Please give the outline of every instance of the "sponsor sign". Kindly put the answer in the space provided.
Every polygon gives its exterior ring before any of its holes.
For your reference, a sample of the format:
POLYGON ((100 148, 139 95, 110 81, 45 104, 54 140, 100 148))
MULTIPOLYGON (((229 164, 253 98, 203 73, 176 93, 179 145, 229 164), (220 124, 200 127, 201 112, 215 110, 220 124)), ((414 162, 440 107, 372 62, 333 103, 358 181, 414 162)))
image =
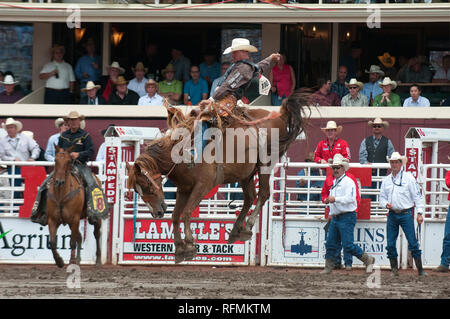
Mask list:
MULTIPOLYGON (((0 236, 0 254, 0 262, 5 263, 54 263, 53 255, 49 247, 49 235, 48 228, 32 222, 28 219, 14 218, 0 218, 0 236)), ((96 244, 93 232, 94 227, 87 223, 86 235, 87 239, 82 241, 81 256, 81 262, 85 264, 94 264, 96 260, 96 244)), ((58 229, 57 240, 57 248, 58 252, 65 262, 68 263, 70 259, 70 227, 61 225, 58 229)), ((80 232, 83 237, 84 231, 84 222, 80 222, 80 232)))
MULTIPOLYGON (((282 228, 282 221, 273 221, 273 229, 271 239, 271 263, 276 264, 288 264, 301 266, 312 265, 323 265, 325 261, 326 246, 326 234, 324 228, 326 221, 312 221, 308 220, 302 221, 286 221, 286 233, 284 249, 281 238, 282 228)), ((386 255, 386 227, 385 222, 376 221, 359 222, 358 220, 354 230, 354 243, 360 247, 367 253, 375 258, 378 265, 390 265, 386 255)), ((355 256, 353 260, 353 265, 363 265, 355 256)), ((397 241, 399 246, 400 240, 397 241)))
POLYGON ((106 146, 106 174, 105 191, 105 195, 109 204, 115 204, 116 200, 117 188, 117 176, 118 166, 117 168, 118 162, 117 160, 118 156, 118 147, 112 146, 106 146))
MULTIPOLYGON (((175 250, 172 221, 164 219, 137 219, 136 226, 135 240, 133 243, 133 219, 125 219, 124 226, 123 261, 129 262, 160 263, 175 262, 175 250)), ((233 244, 227 244, 228 234, 233 227, 235 221, 217 220, 191 220, 191 228, 195 241, 195 245, 197 249, 197 256, 190 262, 197 263, 236 263, 247 264, 248 249, 246 243, 237 241, 233 244)), ((184 238, 184 223, 180 223, 182 238, 184 238)))
POLYGON ((417 179, 418 173, 418 165, 419 149, 417 148, 406 148, 406 155, 407 159, 406 166, 406 171, 409 172, 417 179))

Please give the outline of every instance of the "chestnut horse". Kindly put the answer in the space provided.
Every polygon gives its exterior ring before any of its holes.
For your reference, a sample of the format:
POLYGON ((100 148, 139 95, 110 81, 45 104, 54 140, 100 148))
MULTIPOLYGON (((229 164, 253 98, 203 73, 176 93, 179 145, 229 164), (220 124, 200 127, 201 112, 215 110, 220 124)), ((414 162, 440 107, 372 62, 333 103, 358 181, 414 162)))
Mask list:
POLYGON ((153 217, 159 218, 164 215, 166 208, 162 186, 162 175, 168 177, 177 187, 176 202, 172 216, 176 263, 193 259, 197 253, 190 225, 191 214, 208 192, 218 184, 240 182, 244 197, 244 204, 229 236, 228 242, 233 243, 238 240, 246 241, 252 237, 252 228, 262 207, 270 195, 270 187, 269 182, 271 170, 299 134, 305 130, 306 126, 305 114, 306 96, 302 94, 294 94, 284 101, 278 116, 273 116, 272 112, 261 109, 248 109, 246 115, 252 125, 246 125, 244 121, 231 121, 227 127, 241 130, 235 130, 236 135, 230 137, 226 134, 205 146, 205 152, 209 145, 216 143, 215 154, 222 150, 224 159, 228 150, 233 152, 231 159, 221 163, 217 161, 197 163, 193 168, 189 169, 186 162, 173 157, 185 149, 179 145, 185 141, 186 133, 181 137, 177 132, 177 128, 189 126, 192 120, 183 120, 179 110, 175 108, 168 108, 168 125, 175 122, 176 126, 171 127, 171 133, 150 144, 146 150, 138 157, 133 165, 126 163, 129 175, 128 182, 128 189, 135 189, 148 207, 153 217), (277 137, 275 153, 270 162, 260 160, 261 147, 258 143, 258 160, 250 160, 251 152, 250 141, 264 135, 267 141, 272 141, 263 145, 268 154, 273 151, 271 147, 273 143, 272 136, 277 137), (256 196, 256 192, 253 180, 254 174, 258 172, 259 182, 259 191, 255 209, 244 224, 245 218, 256 196), (180 215, 184 225, 185 237, 183 241, 180 233, 180 215), (237 154, 239 141, 245 141, 245 149, 237 154), (241 155, 241 161, 237 160, 237 155, 241 155), (242 154, 246 159, 242 162, 242 154))
MULTIPOLYGON (((79 230, 80 220, 87 217, 87 210, 85 200, 85 193, 83 183, 80 177, 73 174, 72 169, 73 162, 70 155, 75 146, 65 150, 55 145, 56 151, 54 173, 49 183, 46 202, 50 237, 50 245, 57 267, 64 267, 64 261, 57 252, 56 241, 57 229, 62 224, 69 224, 71 235, 70 243, 71 253, 70 263, 75 263, 79 264, 81 260, 80 253, 82 239, 79 230)), ((96 265, 101 266, 101 256, 100 235, 101 219, 99 218, 93 222, 89 221, 94 227, 94 234, 96 241, 97 248, 96 253, 96 265)), ((97 177, 97 182, 100 188, 101 186, 100 182, 97 177)))

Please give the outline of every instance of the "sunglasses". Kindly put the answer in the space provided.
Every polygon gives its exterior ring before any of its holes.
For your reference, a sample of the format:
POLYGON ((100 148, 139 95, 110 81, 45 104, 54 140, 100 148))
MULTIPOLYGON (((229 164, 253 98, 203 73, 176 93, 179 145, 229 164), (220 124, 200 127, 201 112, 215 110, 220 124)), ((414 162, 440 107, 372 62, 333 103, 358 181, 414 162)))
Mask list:
POLYGON ((338 170, 344 166, 332 166, 332 170, 338 170))
POLYGON ((349 87, 349 89, 357 89, 359 87, 349 87))
POLYGON ((382 125, 374 125, 371 127, 376 128, 381 128, 384 126, 382 125))

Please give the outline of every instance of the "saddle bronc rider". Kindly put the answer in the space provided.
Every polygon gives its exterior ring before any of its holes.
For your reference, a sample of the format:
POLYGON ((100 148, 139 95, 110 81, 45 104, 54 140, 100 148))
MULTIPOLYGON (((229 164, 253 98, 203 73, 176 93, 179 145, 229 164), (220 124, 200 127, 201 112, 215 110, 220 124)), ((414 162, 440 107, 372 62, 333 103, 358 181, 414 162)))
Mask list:
MULTIPOLYGON (((86 118, 75 111, 71 111, 68 116, 64 118, 69 123, 69 129, 61 134, 58 144, 59 148, 67 149, 74 145, 75 147, 70 155, 74 162, 73 166, 76 174, 82 178, 86 187, 85 192, 87 203, 87 214, 90 221, 96 218, 104 218, 108 212, 108 208, 103 191, 99 188, 95 179, 90 169, 86 164, 95 152, 93 143, 89 133, 80 128, 80 122, 86 118)), ((47 183, 53 175, 52 172, 43 183, 40 188, 32 211, 31 220, 46 226, 47 220, 45 206, 47 183)))

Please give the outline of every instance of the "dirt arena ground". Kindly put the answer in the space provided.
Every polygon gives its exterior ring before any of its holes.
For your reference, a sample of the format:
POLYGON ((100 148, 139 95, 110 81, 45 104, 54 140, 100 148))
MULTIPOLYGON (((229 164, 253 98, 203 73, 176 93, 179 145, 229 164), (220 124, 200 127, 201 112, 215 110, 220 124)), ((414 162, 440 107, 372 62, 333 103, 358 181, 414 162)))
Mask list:
POLYGON ((59 269, 52 265, 0 265, 0 298, 67 298, 71 299, 86 298, 159 298, 170 299, 174 298, 193 299, 213 298, 218 299, 259 299, 274 298, 278 299, 355 298, 371 299, 376 298, 427 298, 450 298, 450 273, 444 274, 427 271, 428 277, 419 278, 414 270, 402 270, 399 277, 393 278, 388 270, 380 270, 378 283, 373 279, 368 287, 367 280, 369 275, 365 274, 362 269, 355 269, 350 272, 344 270, 334 271, 332 275, 319 275, 320 269, 277 268, 269 267, 222 267, 200 266, 114 266, 108 265, 98 268, 91 266, 80 266, 80 288, 68 288, 67 282, 71 285, 75 284, 67 268, 59 269))

